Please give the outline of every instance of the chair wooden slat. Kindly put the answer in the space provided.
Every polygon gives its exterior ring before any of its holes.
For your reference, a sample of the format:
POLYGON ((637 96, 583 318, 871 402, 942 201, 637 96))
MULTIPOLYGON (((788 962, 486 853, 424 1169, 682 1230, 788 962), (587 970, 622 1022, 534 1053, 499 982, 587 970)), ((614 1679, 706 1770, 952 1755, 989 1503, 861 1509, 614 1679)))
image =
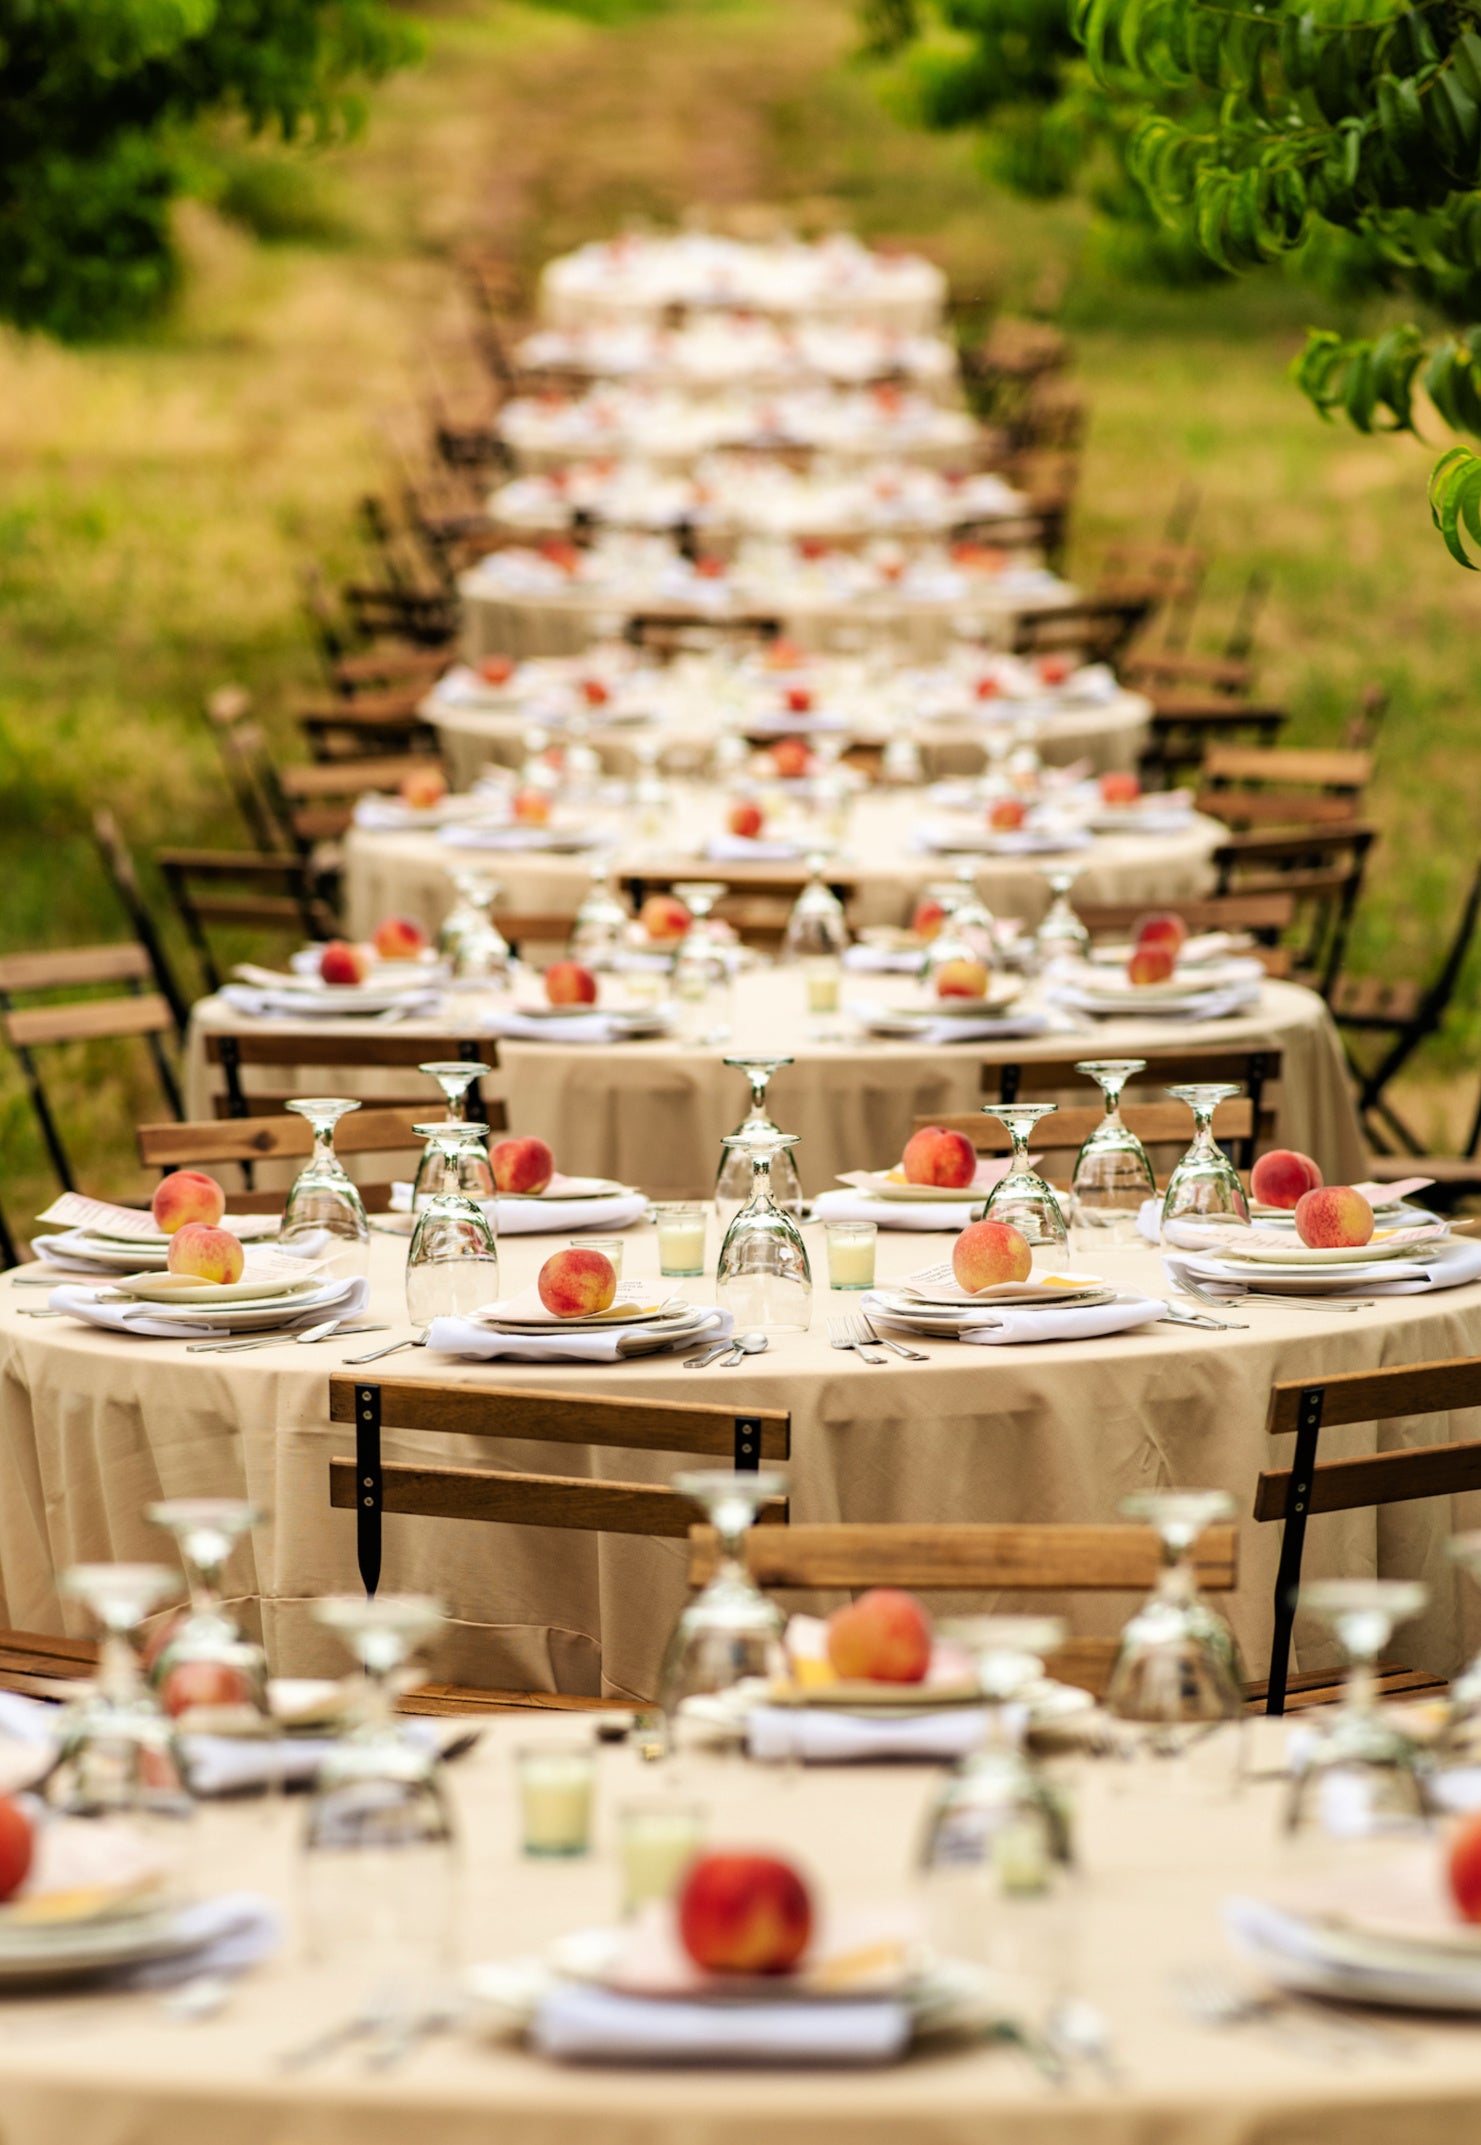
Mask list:
MULTIPOLYGON (((377 1381, 383 1426, 439 1433, 695 1454, 729 1459, 734 1449, 736 1408, 706 1403, 664 1403, 584 1395, 576 1406, 570 1392, 446 1384, 393 1378, 377 1381)), ((744 1414, 761 1425, 760 1454, 764 1463, 784 1461, 790 1456, 790 1417, 785 1410, 746 1408, 744 1414)), ((349 1424, 355 1420, 357 1380, 339 1372, 330 1378, 330 1420, 349 1424)))
POLYGON ((146 948, 138 942, 124 942, 79 948, 57 948, 0 957, 0 992, 21 994, 120 982, 151 980, 153 973, 146 948))
POLYGON ((1310 1384, 1320 1382, 1323 1395, 1322 1426, 1455 1411, 1481 1406, 1481 1357, 1435 1361, 1412 1366, 1398 1365, 1371 1371, 1338 1373, 1315 1380, 1276 1383, 1272 1389, 1266 1432, 1272 1435, 1294 1433, 1299 1427, 1302 1396, 1310 1384))
MULTIPOLYGON (((277 1158, 303 1158, 313 1150, 312 1130, 301 1116, 285 1114, 279 1117, 217 1120, 141 1125, 136 1132, 140 1159, 145 1165, 171 1169, 208 1163, 249 1162, 277 1158)), ((335 1128, 335 1148, 340 1155, 382 1152, 418 1148, 423 1144, 412 1128, 419 1111, 370 1108, 347 1115, 335 1128)))
POLYGON ((1288 928, 1295 914, 1295 897, 1279 891, 1188 899, 1177 898, 1164 903, 1075 903, 1076 912, 1094 937, 1110 937, 1131 931, 1152 909, 1178 915, 1190 932, 1221 931, 1278 932, 1288 928))
POLYGON ((407 1067, 459 1056, 465 1042, 478 1043, 480 1056, 492 1065, 497 1063, 494 1039, 472 1035, 411 1036, 388 1034, 330 1035, 296 1029, 291 1033, 249 1029, 230 1031, 208 1029, 204 1036, 207 1060, 215 1065, 234 1055, 240 1065, 387 1068, 407 1067))
MULTIPOLYGON (((1311 1515, 1421 1499, 1432 1496, 1461 1494, 1481 1487, 1481 1442, 1467 1441, 1322 1462, 1314 1469, 1306 1505, 1311 1515)), ((1258 1478, 1253 1517, 1260 1521, 1282 1519, 1286 1512, 1292 1469, 1262 1471, 1258 1478)))
MULTIPOLYGON (((891 1585, 917 1590, 1145 1591, 1155 1583, 1164 1558, 1154 1529, 1130 1525, 970 1523, 805 1523, 746 1539, 747 1568, 762 1587, 845 1588, 891 1585)), ((1237 1531, 1231 1524, 1206 1529, 1196 1548, 1200 1584, 1210 1591, 1230 1591, 1237 1583, 1237 1531)), ((693 1585, 705 1584, 719 1565, 718 1538, 712 1528, 697 1525, 691 1533, 690 1578, 693 1585)))
POLYGON ((175 1025, 171 1008, 163 996, 152 992, 126 998, 84 1001, 68 1005, 26 1008, 1 1015, 8 1039, 17 1047, 26 1048, 76 1041, 89 1041, 172 1033, 175 1025))
POLYGON ((1358 791, 1367 787, 1373 775, 1374 755, 1366 750, 1295 748, 1264 748, 1230 745, 1211 746, 1204 763, 1204 773, 1210 782, 1272 783, 1358 791))
MULTIPOLYGON (((386 1461, 382 1463, 383 1508, 387 1513, 598 1532, 611 1532, 680 1539, 686 1537, 700 1507, 673 1489, 651 1485, 521 1473, 507 1476, 454 1468, 386 1461)), ((354 1510, 358 1502, 357 1470, 354 1460, 335 1458, 330 1461, 331 1505, 354 1510)), ((780 1524, 786 1517, 786 1499, 772 1498, 758 1507, 756 1518, 763 1527, 780 1524)))

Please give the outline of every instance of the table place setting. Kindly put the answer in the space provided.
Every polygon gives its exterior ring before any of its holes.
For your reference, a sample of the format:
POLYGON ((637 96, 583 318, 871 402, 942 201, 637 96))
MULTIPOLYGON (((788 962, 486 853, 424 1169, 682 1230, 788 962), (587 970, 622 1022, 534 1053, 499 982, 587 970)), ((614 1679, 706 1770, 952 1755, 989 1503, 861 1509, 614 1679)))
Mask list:
MULTIPOLYGON (((1134 1291, 1120 1291, 1097 1276, 1039 1271, 1021 1280, 993 1281, 973 1291, 955 1278, 955 1259, 924 1268, 901 1282, 866 1291, 860 1299, 866 1315, 880 1326, 917 1335, 991 1345, 1094 1338, 1131 1331, 1163 1319, 1169 1310, 1166 1302, 1134 1291)), ((1000 1228, 998 1223, 972 1225, 1000 1228)))
MULTIPOLYGON (((650 1204, 647 1194, 609 1178, 570 1176, 555 1170, 541 1190, 528 1192, 499 1191, 494 1197, 475 1200, 502 1236, 544 1234, 595 1228, 618 1231, 629 1228, 646 1218, 650 1204)), ((389 1213, 372 1224, 409 1234, 414 1220, 413 1184, 404 1180, 392 1183, 389 1213)))
POLYGON ((202 1341, 229 1336, 293 1336, 332 1320, 336 1327, 359 1316, 369 1301, 365 1277, 302 1273, 304 1262, 283 1254, 284 1263, 300 1269, 296 1278, 277 1268, 264 1270, 250 1259, 241 1283, 162 1286, 180 1277, 150 1274, 95 1287, 64 1285, 54 1289, 47 1300, 52 1312, 115 1332, 145 1337, 202 1341))
MULTIPOLYGON (((342 942, 331 942, 323 949, 320 975, 268 970, 246 962, 233 970, 235 980, 223 986, 219 997, 234 1011, 247 1017, 273 1020, 357 1018, 402 1019, 437 1015, 444 1003, 449 980, 445 971, 425 970, 419 962, 382 963, 370 977, 357 949, 342 942)), ((418 948, 426 942, 417 931, 418 948)))
POLYGON ((729 1340, 736 1324, 732 1314, 716 1306, 697 1305, 666 1290, 661 1282, 617 1281, 610 1261, 601 1253, 575 1246, 546 1260, 537 1284, 462 1317, 439 1317, 432 1320, 425 1341, 429 1352, 470 1358, 609 1363, 666 1352, 694 1343, 715 1344, 729 1340))
POLYGON ((1200 963, 1181 975, 1171 960, 1160 976, 1140 976, 1136 951, 1123 971, 1094 962, 1062 958, 1051 963, 1045 973, 1046 998, 1059 1008, 1091 1018, 1147 1018, 1204 1021, 1223 1019, 1258 1006, 1266 980, 1263 965, 1256 959, 1234 958, 1200 963))
POLYGON ((1360 1242, 1311 1244, 1267 1223, 1248 1229, 1229 1223, 1176 1219, 1163 1224, 1164 1269, 1172 1283, 1197 1295, 1231 1302, 1331 1300, 1359 1309, 1372 1297, 1419 1294, 1449 1289, 1481 1279, 1481 1240, 1453 1236, 1443 1220, 1379 1230, 1360 1242))
MULTIPOLYGON (((64 1224, 59 1233, 35 1234, 32 1239, 33 1253, 56 1269, 90 1275, 138 1273, 165 1270, 171 1237, 160 1229, 149 1210, 124 1207, 68 1191, 37 1216, 41 1222, 64 1224)), ((278 1216, 224 1214, 220 1224, 244 1244, 277 1236, 278 1216)))
POLYGON ((1008 1158, 979 1158, 969 1182, 959 1187, 911 1181, 900 1164, 887 1170, 842 1172, 839 1181, 850 1189, 820 1193, 812 1202, 813 1219, 823 1223, 871 1223, 882 1229, 943 1233, 963 1230, 978 1215, 994 1188, 1009 1174, 1012 1164, 1008 1158))

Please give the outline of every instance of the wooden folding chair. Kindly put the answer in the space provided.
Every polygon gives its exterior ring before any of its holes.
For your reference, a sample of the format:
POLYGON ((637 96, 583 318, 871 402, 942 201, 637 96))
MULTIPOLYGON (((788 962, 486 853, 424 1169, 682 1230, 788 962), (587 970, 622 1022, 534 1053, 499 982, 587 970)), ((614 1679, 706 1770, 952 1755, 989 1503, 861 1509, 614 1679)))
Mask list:
POLYGON ((167 1105, 179 1117, 182 1099, 166 1042, 176 1036, 175 1014, 168 1000, 155 986, 155 971, 147 949, 134 940, 112 944, 0 956, 0 1027, 17 1060, 48 1155, 65 1190, 76 1189, 73 1172, 45 1090, 36 1053, 59 1045, 141 1037, 147 1043, 167 1105), (17 1006, 16 999, 44 998, 120 984, 125 994, 17 1006))
MULTIPOLYGON (((751 1532, 745 1544, 747 1567, 757 1584, 767 1590, 862 1589, 877 1586, 901 1587, 914 1592, 1122 1592, 1144 1594, 1152 1590, 1165 1563, 1161 1544, 1153 1528, 1123 1524, 1005 1523, 807 1523, 751 1532)), ((1112 1639, 1071 1639, 1045 1662, 1050 1674, 1102 1696, 1119 1643, 1112 1639)), ((1237 1533, 1228 1524, 1207 1528, 1196 1545, 1196 1568, 1204 1591, 1229 1593, 1237 1585, 1237 1533)), ((690 1581, 695 1587, 708 1582, 718 1565, 718 1540, 712 1528, 698 1525, 690 1533, 690 1581)))
POLYGON ((290 818, 263 729, 252 718, 251 696, 241 687, 230 685, 214 690, 205 703, 204 714, 218 750, 231 793, 256 849, 265 854, 282 854, 294 848, 290 818))
POLYGON ((393 642, 377 644, 364 642, 336 613, 319 569, 311 564, 301 571, 302 608, 311 639, 324 667, 327 684, 336 695, 352 698, 364 691, 379 692, 415 686, 428 691, 447 666, 449 658, 440 651, 393 642))
POLYGON ((1153 709, 1148 741, 1141 758, 1141 770, 1147 782, 1169 785, 1182 775, 1199 771, 1209 750, 1220 743, 1240 743, 1266 747, 1274 745, 1289 718, 1283 709, 1222 692, 1164 691, 1156 688, 1145 691, 1153 709))
POLYGON ((1296 898, 1300 939, 1293 973, 1329 999, 1337 983, 1369 853, 1378 831, 1367 823, 1353 821, 1334 826, 1327 825, 1234 835, 1213 854, 1217 893, 1285 892, 1296 898))
MULTIPOLYGON (((136 1136, 141 1163, 164 1171, 238 1164, 250 1175, 253 1164, 266 1161, 306 1159, 314 1147, 311 1127, 298 1115, 139 1125, 136 1136)), ((335 1129, 335 1151, 340 1157, 417 1152, 424 1145, 412 1126, 434 1120, 440 1111, 431 1098, 423 1107, 394 1109, 366 1105, 342 1119, 335 1129)), ((272 1191, 231 1191, 228 1202, 234 1212, 273 1213, 281 1210, 284 1194, 282 1188, 272 1191)), ((388 1181, 356 1184, 366 1212, 383 1213, 390 1208, 392 1184, 388 1181)))
MULTIPOLYGON (((381 1572, 383 1514, 675 1539, 685 1539, 699 1515, 697 1506, 667 1485, 524 1472, 384 1461, 382 1430, 585 1448, 692 1456, 717 1466, 752 1471, 790 1458, 790 1415, 784 1411, 644 1400, 415 1380, 358 1378, 342 1372, 330 1377, 330 1420, 355 1426, 355 1456, 330 1458, 330 1505, 356 1514, 358 1571, 369 1594, 376 1592, 381 1572)), ((527 1694, 433 1686, 422 1693, 427 1711, 541 1702, 527 1694)), ((764 1502, 757 1517, 768 1530, 788 1518, 785 1497, 764 1502)))
POLYGON ((308 859, 298 853, 246 854, 197 849, 157 850, 154 859, 199 962, 207 989, 215 993, 223 983, 208 927, 220 926, 322 941, 337 935, 338 923, 326 890, 326 880, 308 859))
MULTIPOLYGON (((1308 1521, 1318 1514, 1371 1508, 1436 1496, 1454 1496, 1481 1488, 1481 1440, 1473 1439, 1329 1461, 1318 1460, 1322 1428, 1481 1408, 1481 1357, 1445 1360, 1273 1384, 1266 1427, 1270 1436, 1295 1436, 1295 1447, 1289 1467, 1260 1471, 1252 1515, 1257 1522, 1283 1522, 1284 1528, 1274 1596, 1274 1630, 1266 1702, 1267 1713, 1284 1712, 1289 1682, 1289 1657, 1308 1521)), ((1440 1680, 1388 1663, 1384 1680, 1389 1691, 1430 1690, 1440 1680)))
POLYGON ((0 1628, 0 1690, 44 1698, 75 1697, 75 1684, 96 1675, 98 1659, 97 1641, 69 1639, 63 1636, 0 1628))
POLYGON ((1358 818, 1373 771, 1373 754, 1367 751, 1270 748, 1215 744, 1206 751, 1201 770, 1203 785, 1197 796, 1198 809, 1236 829, 1269 828, 1292 825, 1345 824, 1358 818))
POLYGON ((1085 662, 1117 663, 1126 647, 1150 616, 1155 600, 1147 594, 1125 596, 1087 597, 1021 613, 1015 618, 1010 645, 1014 653, 1031 659, 1051 654, 1069 654, 1085 662))
MULTIPOLYGON (((450 1034, 412 1036, 385 1032, 329 1035, 298 1026, 287 1032, 266 1023, 233 1029, 211 1027, 203 1035, 207 1061, 222 1068, 226 1090, 212 1099, 217 1119, 275 1117, 287 1101, 309 1094, 340 1093, 339 1076, 346 1072, 413 1068, 425 1063, 457 1060, 497 1068, 497 1047, 493 1038, 450 1034), (313 1070, 313 1084, 285 1089, 246 1088, 241 1075, 254 1069, 268 1071, 285 1066, 313 1070)), ((426 1089, 411 1091, 366 1097, 367 1105, 377 1111, 406 1110, 418 1113, 437 1105, 426 1089)), ((503 1101, 484 1096, 482 1078, 468 1090, 468 1109, 495 1129, 504 1129, 508 1123, 503 1101)))
POLYGON ((188 1024, 189 1004, 176 978, 157 925, 141 886, 134 857, 111 811, 105 808, 95 811, 92 820, 93 841, 136 939, 148 954, 157 988, 169 1003, 178 1035, 183 1039, 188 1024))

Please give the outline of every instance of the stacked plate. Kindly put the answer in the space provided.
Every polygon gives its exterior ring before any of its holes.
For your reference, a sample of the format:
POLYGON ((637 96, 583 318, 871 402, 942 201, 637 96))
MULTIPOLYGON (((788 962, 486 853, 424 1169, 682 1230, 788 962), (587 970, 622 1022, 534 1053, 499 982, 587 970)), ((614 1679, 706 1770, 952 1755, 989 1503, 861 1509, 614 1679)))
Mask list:
POLYGON ((1081 1309, 1114 1301, 1116 1289, 1094 1275, 1056 1274, 1035 1275, 1021 1283, 1001 1283, 970 1295, 952 1280, 949 1265, 913 1277, 905 1284, 877 1286, 869 1300, 891 1324, 931 1337, 956 1337, 976 1326, 998 1324, 997 1310, 1004 1307, 1081 1309))
POLYGON ((173 1956, 197 1947, 200 1940, 171 1890, 166 1869, 147 1843, 81 1820, 53 1817, 40 1831, 37 1858, 20 1894, 0 1907, 0 1987, 75 1979, 173 1956))
POLYGON ((1196 1279, 1252 1288, 1263 1294, 1303 1295, 1347 1292, 1386 1283, 1429 1283, 1440 1286, 1447 1266, 1457 1266, 1456 1281, 1473 1278, 1477 1247, 1469 1241, 1450 1237, 1443 1223, 1434 1222, 1410 1227, 1379 1229, 1365 1246, 1310 1247, 1294 1239, 1294 1232, 1262 1228, 1233 1233, 1239 1240, 1213 1250, 1177 1254, 1178 1262, 1196 1279))
MULTIPOLYGON (((132 1274, 165 1271, 170 1238, 159 1234, 140 1238, 109 1234, 106 1228, 76 1228, 32 1239, 38 1254, 63 1265, 90 1272, 132 1274)), ((234 1216, 226 1214, 219 1225, 246 1243, 275 1237, 281 1222, 278 1216, 234 1216)))
POLYGON ((895 1203, 958 1205, 984 1200, 1008 1171, 1007 1160, 979 1161, 972 1182, 959 1188, 911 1183, 898 1165, 886 1170, 846 1172, 837 1180, 870 1198, 895 1203))
POLYGON ((562 823, 558 818, 544 825, 531 825, 508 822, 462 822, 443 826, 438 839, 446 846, 464 849, 519 853, 524 852, 567 854, 579 853, 595 847, 604 838, 599 830, 583 823, 562 823))
POLYGON ((1318 1995, 1409 2009, 1481 2012, 1481 1927, 1461 1921, 1443 1891, 1443 1857, 1437 1843, 1428 1841, 1365 1869, 1356 1888, 1350 1876, 1342 1886, 1312 1884, 1282 1899, 1239 1896, 1224 1903, 1224 1922, 1232 1942, 1278 1985, 1318 1995))
POLYGON ((233 972, 245 991, 229 985, 225 995, 242 1010, 267 1012, 289 1017, 322 1018, 378 1016, 402 1011, 412 1005, 434 1000, 443 990, 446 972, 414 962, 384 963, 371 978, 360 984, 329 984, 314 974, 282 973, 242 963, 233 972))
POLYGON ((665 1295, 661 1284, 623 1283, 612 1306, 600 1313, 557 1316, 546 1309, 533 1286, 517 1296, 491 1304, 472 1315, 471 1323, 497 1333, 536 1339, 615 1333, 620 1356, 657 1353, 697 1335, 714 1322, 714 1308, 665 1295))
POLYGON ((136 1273, 93 1293, 97 1307, 120 1314, 126 1324, 132 1306, 153 1326, 177 1324, 192 1331, 206 1327, 229 1333, 272 1331, 295 1324, 313 1312, 326 1311, 340 1304, 359 1285, 352 1279, 307 1273, 300 1278, 245 1278, 230 1284, 195 1281, 169 1274, 136 1273))
POLYGON ((577 1004, 555 1005, 540 1003, 517 1003, 512 1009, 519 1019, 541 1023, 558 1023, 592 1017, 598 1018, 607 1023, 615 1039, 638 1039, 669 1034, 673 1020, 672 1008, 661 1003, 647 1006, 610 1008, 599 1005, 577 1004))

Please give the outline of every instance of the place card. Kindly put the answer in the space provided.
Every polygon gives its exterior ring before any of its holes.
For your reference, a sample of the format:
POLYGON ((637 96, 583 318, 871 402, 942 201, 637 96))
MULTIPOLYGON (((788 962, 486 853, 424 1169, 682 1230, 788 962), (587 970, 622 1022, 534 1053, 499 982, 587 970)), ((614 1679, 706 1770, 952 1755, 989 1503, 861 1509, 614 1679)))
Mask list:
POLYGON ((161 1241, 161 1231, 149 1210, 125 1207, 69 1191, 61 1195, 37 1217, 41 1222, 55 1223, 126 1242, 153 1243, 161 1241))
POLYGON ((1037 1273, 1026 1281, 997 1283, 975 1292, 967 1290, 955 1279, 950 1261, 942 1261, 891 1285, 891 1294, 923 1303, 954 1307, 969 1307, 987 1302, 1043 1299, 1046 1295, 1063 1296, 1098 1290, 1106 1285, 1101 1277, 1083 1274, 1037 1273))

